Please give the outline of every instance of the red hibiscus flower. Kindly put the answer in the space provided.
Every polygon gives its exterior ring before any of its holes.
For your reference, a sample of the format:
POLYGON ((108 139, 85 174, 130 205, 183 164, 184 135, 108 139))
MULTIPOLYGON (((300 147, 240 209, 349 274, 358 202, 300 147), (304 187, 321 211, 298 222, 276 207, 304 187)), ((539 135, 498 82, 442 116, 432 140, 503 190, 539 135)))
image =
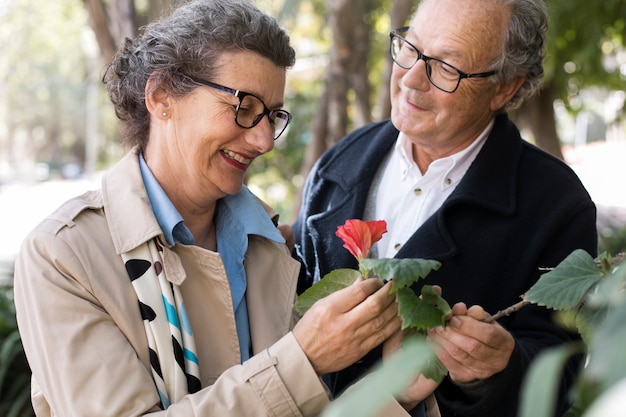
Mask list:
POLYGON ((356 219, 346 220, 344 225, 337 228, 336 235, 343 240, 345 248, 359 261, 367 257, 371 249, 372 245, 381 239, 383 234, 387 232, 385 220, 368 221, 364 221, 356 219))

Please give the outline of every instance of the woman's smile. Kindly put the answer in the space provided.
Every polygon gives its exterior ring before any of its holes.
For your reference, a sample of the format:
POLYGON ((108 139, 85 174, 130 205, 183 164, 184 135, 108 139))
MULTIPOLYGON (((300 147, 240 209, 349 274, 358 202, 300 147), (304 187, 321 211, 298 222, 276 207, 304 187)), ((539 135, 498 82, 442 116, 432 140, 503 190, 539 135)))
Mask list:
POLYGON ((240 169, 244 170, 250 165, 253 160, 253 158, 246 157, 240 154, 227 150, 222 150, 221 153, 225 158, 226 161, 232 165, 240 169))

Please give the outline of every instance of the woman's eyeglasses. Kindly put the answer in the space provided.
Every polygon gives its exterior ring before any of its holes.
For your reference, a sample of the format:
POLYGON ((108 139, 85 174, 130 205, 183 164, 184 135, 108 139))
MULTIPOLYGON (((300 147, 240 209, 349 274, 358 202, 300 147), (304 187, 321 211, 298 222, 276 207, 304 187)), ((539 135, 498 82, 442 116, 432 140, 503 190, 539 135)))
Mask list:
POLYGON ((233 95, 239 99, 239 103, 236 107, 235 112, 235 123, 239 126, 247 129, 255 127, 266 114, 274 131, 274 141, 284 132, 292 117, 289 112, 283 109, 272 110, 268 108, 262 100, 253 94, 223 86, 219 84, 195 77, 185 76, 196 84, 233 95))

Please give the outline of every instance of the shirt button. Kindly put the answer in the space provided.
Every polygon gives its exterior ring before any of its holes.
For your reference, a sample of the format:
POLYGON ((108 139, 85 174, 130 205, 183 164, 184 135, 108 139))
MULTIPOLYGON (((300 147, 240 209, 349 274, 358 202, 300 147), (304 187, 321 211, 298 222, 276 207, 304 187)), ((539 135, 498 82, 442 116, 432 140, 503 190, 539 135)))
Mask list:
POLYGON ((397 252, 401 247, 402 245, 400 243, 396 243, 394 246, 394 248, 397 252))
POLYGON ((416 188, 415 190, 414 188, 414 193, 416 196, 420 196, 422 192, 421 188, 416 188))

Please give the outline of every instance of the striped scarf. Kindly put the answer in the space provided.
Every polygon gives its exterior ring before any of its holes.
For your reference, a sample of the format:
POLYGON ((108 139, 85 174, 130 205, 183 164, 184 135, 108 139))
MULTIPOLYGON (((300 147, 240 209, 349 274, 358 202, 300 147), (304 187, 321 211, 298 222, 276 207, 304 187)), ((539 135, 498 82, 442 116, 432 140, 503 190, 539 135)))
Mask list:
POLYGON ((152 375, 161 400, 161 407, 165 409, 189 393, 197 392, 200 388, 199 369, 194 340, 189 320, 179 287, 169 282, 164 273, 161 253, 163 249, 155 238, 134 249, 121 255, 139 302, 139 307, 147 336, 152 375))

